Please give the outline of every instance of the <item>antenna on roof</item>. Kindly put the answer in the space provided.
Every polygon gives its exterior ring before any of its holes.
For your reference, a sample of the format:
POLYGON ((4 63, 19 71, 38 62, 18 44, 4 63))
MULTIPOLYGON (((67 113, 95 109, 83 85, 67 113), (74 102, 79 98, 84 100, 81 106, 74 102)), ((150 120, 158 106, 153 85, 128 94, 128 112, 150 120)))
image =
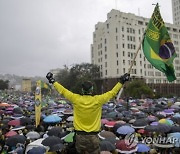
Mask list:
POLYGON ((115 8, 117 11, 117 0, 115 0, 115 8))
POLYGON ((138 16, 140 16, 140 8, 138 8, 138 16))

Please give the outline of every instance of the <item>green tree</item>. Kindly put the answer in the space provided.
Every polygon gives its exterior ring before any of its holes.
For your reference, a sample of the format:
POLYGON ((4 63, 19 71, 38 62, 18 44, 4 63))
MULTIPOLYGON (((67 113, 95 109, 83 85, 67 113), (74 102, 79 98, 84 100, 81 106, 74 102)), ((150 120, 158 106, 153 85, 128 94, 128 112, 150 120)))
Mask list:
POLYGON ((130 82, 129 82, 124 91, 125 95, 129 97, 138 98, 140 98, 144 96, 147 97, 151 97, 149 98, 153 97, 153 90, 143 81, 145 80, 136 79, 138 80, 134 80, 130 82))
POLYGON ((9 85, 9 81, 7 80, 3 81, 5 80, 0 80, 0 90, 3 90, 8 89, 9 85))
POLYGON ((88 80, 93 82, 94 84, 94 80, 100 77, 99 68, 97 65, 87 63, 84 63, 80 64, 76 64, 69 69, 69 68, 65 66, 64 69, 60 70, 56 77, 57 81, 59 81, 63 86, 72 91, 76 93, 81 93, 81 85, 84 81, 88 80))

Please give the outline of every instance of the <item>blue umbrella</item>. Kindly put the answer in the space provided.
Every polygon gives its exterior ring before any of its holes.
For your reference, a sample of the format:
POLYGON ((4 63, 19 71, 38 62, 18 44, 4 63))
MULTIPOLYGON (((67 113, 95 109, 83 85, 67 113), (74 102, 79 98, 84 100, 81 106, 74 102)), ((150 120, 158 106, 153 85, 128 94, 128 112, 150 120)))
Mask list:
POLYGON ((27 154, 45 154, 46 153, 46 149, 44 147, 40 146, 38 147, 34 147, 27 152, 27 154))
POLYGON ((172 133, 168 134, 168 137, 171 137, 173 140, 172 141, 175 147, 180 147, 180 132, 175 132, 177 133, 172 133))
POLYGON ((58 116, 59 115, 53 114, 55 115, 50 115, 44 118, 43 121, 46 123, 56 123, 61 121, 63 119, 58 116))
POLYGON ((120 134, 126 135, 127 134, 134 133, 135 131, 135 129, 129 126, 125 125, 123 126, 122 126, 117 129, 117 133, 120 134))
POLYGON ((150 151, 150 147, 149 147, 145 144, 141 144, 141 143, 137 145, 138 149, 137 148, 137 152, 146 152, 150 151))

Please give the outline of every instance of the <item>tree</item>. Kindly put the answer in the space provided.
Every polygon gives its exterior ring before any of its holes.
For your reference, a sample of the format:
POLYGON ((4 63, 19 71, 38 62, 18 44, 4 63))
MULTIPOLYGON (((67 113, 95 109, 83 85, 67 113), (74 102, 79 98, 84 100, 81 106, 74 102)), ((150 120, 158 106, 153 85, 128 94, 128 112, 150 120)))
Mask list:
POLYGON ((65 69, 60 70, 56 77, 57 81, 61 83, 63 86, 72 91, 76 93, 81 93, 81 85, 84 81, 88 80, 93 82, 94 84, 94 80, 100 77, 99 68, 97 65, 87 63, 84 63, 80 64, 76 64, 69 69, 66 65, 64 68, 65 69))
POLYGON ((8 89, 9 85, 9 81, 7 80, 3 81, 5 80, 0 80, 0 90, 3 90, 8 89))
POLYGON ((136 79, 138 80, 134 80, 130 82, 129 82, 124 91, 125 95, 129 97, 138 98, 140 98, 144 96, 147 97, 151 97, 149 98, 153 97, 153 90, 143 81, 145 80, 136 79))

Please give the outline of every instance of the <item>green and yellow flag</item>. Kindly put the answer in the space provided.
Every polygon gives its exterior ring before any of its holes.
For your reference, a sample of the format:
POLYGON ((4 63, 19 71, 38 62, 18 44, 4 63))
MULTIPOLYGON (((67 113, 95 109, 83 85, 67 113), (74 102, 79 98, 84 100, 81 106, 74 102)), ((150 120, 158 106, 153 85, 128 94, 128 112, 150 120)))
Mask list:
POLYGON ((41 85, 42 81, 40 80, 36 82, 36 86, 35 97, 35 119, 36 127, 39 125, 41 117, 41 104, 42 100, 41 93, 41 85))
POLYGON ((143 51, 148 61, 157 69, 165 74, 169 82, 176 80, 174 67, 173 65, 173 61, 176 56, 175 49, 168 33, 167 29, 161 16, 158 3, 157 4, 151 18, 149 22, 146 30, 145 33, 142 45, 143 45, 143 51))

